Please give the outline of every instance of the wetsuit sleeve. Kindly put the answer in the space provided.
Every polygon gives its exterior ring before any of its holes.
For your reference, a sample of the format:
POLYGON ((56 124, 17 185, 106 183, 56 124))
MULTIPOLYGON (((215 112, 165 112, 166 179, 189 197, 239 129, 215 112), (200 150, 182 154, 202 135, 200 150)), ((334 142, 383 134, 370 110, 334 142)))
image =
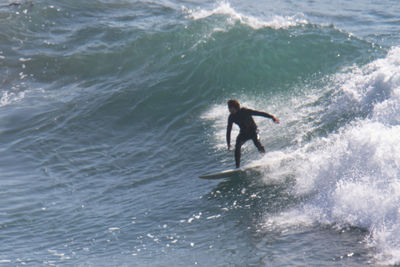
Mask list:
POLYGON ((249 114, 255 116, 262 116, 264 117, 273 119, 275 117, 270 114, 265 112, 254 110, 248 109, 249 114))
POLYGON ((233 122, 231 116, 228 117, 228 122, 226 135, 226 139, 228 147, 230 146, 231 137, 231 133, 233 122))

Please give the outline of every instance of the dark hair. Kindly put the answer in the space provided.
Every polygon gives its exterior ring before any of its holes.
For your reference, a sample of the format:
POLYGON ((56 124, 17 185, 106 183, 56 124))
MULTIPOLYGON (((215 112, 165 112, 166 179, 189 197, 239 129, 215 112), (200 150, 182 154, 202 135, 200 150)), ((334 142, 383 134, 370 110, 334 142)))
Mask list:
POLYGON ((240 109, 240 105, 239 101, 235 99, 232 99, 227 102, 228 106, 228 108, 231 108, 232 107, 238 110, 240 109))

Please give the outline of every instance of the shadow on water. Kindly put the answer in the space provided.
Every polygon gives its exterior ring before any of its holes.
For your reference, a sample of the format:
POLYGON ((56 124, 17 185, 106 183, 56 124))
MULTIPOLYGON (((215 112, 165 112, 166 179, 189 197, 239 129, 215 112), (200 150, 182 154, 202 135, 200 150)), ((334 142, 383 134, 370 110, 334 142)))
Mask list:
POLYGON ((266 213, 276 213, 298 204, 301 200, 291 194, 291 189, 295 181, 290 177, 286 177, 279 181, 271 182, 267 182, 269 179, 266 174, 259 172, 246 172, 244 173, 236 174, 230 179, 222 181, 209 193, 205 197, 210 201, 216 201, 216 204, 222 206, 225 211, 232 210, 246 210, 248 214, 255 218, 259 218, 266 213))

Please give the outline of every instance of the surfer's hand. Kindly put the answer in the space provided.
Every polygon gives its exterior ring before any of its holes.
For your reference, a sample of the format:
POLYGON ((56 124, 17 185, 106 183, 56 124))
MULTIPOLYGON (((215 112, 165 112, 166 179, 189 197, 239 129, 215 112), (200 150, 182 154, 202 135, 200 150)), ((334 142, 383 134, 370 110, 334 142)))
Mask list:
POLYGON ((274 117, 272 118, 274 123, 279 124, 280 122, 280 120, 276 117, 274 117))

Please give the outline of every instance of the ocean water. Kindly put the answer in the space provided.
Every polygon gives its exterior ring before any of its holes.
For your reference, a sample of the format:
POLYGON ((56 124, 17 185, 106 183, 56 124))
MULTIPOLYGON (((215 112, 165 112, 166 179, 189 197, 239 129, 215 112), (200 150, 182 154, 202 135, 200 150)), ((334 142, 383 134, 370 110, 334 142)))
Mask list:
MULTIPOLYGON (((10 6, 11 1, 1 1, 0 9, 0 266, 368 266, 391 266, 400 264, 400 6, 396 0, 369 1, 332 1, 292 0, 231 1, 165 0, 158 1, 102 0, 80 1, 73 0, 25 1, 10 6), (236 97, 244 106, 265 111, 281 119, 279 126, 268 119, 255 117, 267 154, 260 155, 250 141, 243 147, 242 165, 257 163, 263 165, 261 173, 247 175, 240 179, 213 181, 198 179, 199 175, 234 168, 233 154, 226 149, 225 133, 228 114, 226 100, 236 97)), ((235 126, 232 133, 233 141, 238 131, 235 126)))

